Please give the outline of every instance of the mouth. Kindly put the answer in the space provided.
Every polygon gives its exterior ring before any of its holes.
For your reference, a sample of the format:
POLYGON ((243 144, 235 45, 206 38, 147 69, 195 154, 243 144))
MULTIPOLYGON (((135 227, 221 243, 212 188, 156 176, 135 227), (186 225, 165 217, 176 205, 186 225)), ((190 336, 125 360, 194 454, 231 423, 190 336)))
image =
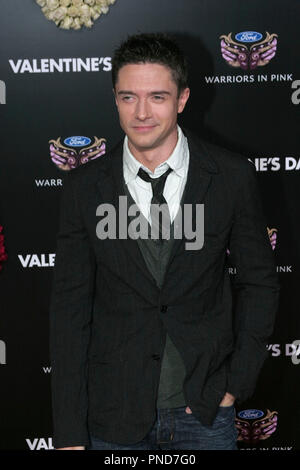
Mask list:
POLYGON ((133 129, 137 132, 142 133, 146 133, 152 131, 156 126, 157 125, 153 125, 151 126, 133 126, 133 129))

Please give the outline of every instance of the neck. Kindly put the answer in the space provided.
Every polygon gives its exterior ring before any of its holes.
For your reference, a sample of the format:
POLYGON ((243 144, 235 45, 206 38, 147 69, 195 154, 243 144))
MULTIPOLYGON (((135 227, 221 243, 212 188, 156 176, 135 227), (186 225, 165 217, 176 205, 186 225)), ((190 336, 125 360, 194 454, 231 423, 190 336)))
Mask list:
POLYGON ((143 148, 137 148, 128 138, 128 147, 134 158, 147 168, 153 172, 156 167, 168 159, 174 150, 178 141, 178 137, 177 126, 176 129, 172 132, 168 138, 163 144, 156 147, 147 149, 143 148))

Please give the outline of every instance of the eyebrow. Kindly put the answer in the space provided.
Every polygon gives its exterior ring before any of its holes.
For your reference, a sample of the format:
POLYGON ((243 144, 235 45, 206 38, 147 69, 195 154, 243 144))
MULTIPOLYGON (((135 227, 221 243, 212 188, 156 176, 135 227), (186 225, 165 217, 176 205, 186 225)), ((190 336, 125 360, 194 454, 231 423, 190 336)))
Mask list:
MULTIPOLYGON (((170 95, 171 93, 167 91, 163 90, 158 90, 160 91, 156 91, 150 92, 150 95, 162 95, 160 94, 170 95)), ((131 91, 122 90, 117 92, 118 95, 132 95, 137 96, 136 93, 135 93, 131 91)))

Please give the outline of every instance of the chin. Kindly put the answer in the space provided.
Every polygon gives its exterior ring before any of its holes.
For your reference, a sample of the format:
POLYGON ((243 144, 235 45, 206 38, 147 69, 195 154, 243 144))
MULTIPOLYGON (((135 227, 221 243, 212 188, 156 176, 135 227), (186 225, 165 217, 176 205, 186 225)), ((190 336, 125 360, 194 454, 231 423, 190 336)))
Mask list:
POLYGON ((133 139, 130 135, 128 137, 131 142, 135 147, 139 148, 143 149, 141 148, 147 149, 156 147, 156 144, 158 139, 152 138, 149 136, 140 136, 140 138, 136 138, 136 136, 135 135, 133 139))

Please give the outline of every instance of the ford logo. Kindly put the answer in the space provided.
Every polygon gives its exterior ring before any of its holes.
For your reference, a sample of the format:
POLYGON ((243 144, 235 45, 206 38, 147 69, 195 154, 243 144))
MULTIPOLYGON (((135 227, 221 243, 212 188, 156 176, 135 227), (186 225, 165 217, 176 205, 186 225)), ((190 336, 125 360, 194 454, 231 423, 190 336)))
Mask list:
POLYGON ((249 410, 244 410, 238 413, 238 416, 243 419, 254 419, 261 418, 264 414, 265 413, 260 410, 254 409, 247 409, 249 410))
POLYGON ((73 136, 65 139, 64 142, 67 145, 73 147, 82 147, 90 144, 91 143, 91 139, 87 137, 81 136, 73 136))
POLYGON ((235 35, 235 39, 241 42, 247 42, 245 43, 252 42, 256 42, 262 39, 263 35, 261 33, 253 31, 243 31, 245 32, 241 32, 235 35))

